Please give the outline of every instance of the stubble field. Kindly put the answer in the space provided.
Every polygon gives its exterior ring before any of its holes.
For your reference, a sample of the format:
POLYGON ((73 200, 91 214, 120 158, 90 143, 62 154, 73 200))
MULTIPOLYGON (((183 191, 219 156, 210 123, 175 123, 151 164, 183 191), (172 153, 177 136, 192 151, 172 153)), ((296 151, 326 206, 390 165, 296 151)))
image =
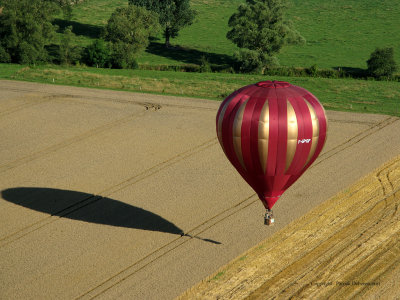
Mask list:
POLYGON ((398 299, 400 292, 398 281, 400 277, 400 157, 399 155, 365 177, 295 221, 219 270, 183 295, 178 299, 354 299, 398 299))
MULTIPOLYGON (((345 196, 351 189, 332 201, 341 204, 332 209, 331 201, 325 202, 386 162, 399 155, 400 143, 400 122, 398 117, 328 111, 329 129, 327 143, 318 160, 284 195, 274 207, 276 225, 268 228, 263 225, 264 208, 255 194, 227 161, 218 143, 215 131, 215 116, 219 103, 215 101, 71 87, 2 80, 0 84, 0 138, 2 142, 0 146, 0 295, 8 299, 76 299, 172 299, 239 256, 241 263, 252 265, 251 255, 244 257, 242 253, 266 240, 262 245, 273 246, 267 254, 290 253, 273 260, 260 249, 261 263, 273 263, 274 269, 254 268, 230 277, 239 278, 265 272, 255 289, 239 288, 237 295, 242 291, 266 293, 299 292, 298 288, 306 283, 315 282, 321 285, 329 280, 357 280, 361 282, 373 281, 379 273, 391 269, 379 263, 390 261, 392 253, 398 258, 389 238, 390 229, 396 235, 392 222, 397 220, 396 202, 398 165, 396 161, 377 176, 382 184, 375 178, 363 181, 356 187, 368 187, 345 196), (367 278, 349 273, 346 254, 365 267, 367 278), (340 277, 325 271, 327 265, 337 268, 344 267, 340 277), (322 281, 316 281, 311 269, 322 281), (355 231, 353 223, 361 224, 355 231)), ((220 287, 230 273, 221 271, 210 279, 220 287)))

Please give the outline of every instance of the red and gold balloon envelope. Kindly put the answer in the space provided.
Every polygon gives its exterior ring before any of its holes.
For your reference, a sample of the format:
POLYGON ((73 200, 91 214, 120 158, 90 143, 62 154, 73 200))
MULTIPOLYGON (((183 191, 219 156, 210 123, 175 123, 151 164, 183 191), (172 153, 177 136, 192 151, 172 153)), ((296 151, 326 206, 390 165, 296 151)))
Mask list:
POLYGON ((327 120, 324 109, 316 97, 303 88, 280 81, 265 81, 241 88, 230 95, 221 103, 216 119, 217 135, 222 148, 229 160, 245 180, 255 191, 267 209, 271 209, 284 191, 292 185, 318 157, 326 141, 327 125, 327 120))

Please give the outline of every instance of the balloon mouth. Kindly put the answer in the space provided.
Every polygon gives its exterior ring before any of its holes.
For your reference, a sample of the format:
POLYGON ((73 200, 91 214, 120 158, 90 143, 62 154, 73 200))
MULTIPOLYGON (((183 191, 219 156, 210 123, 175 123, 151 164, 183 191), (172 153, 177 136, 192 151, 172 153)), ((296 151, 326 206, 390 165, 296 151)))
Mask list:
POLYGON ((287 82, 283 81, 262 81, 255 84, 259 87, 268 88, 283 88, 288 87, 291 85, 287 82))
POLYGON ((267 197, 269 196, 265 196, 263 197, 259 197, 266 209, 272 209, 272 208, 277 201, 279 200, 280 196, 275 196, 267 197))

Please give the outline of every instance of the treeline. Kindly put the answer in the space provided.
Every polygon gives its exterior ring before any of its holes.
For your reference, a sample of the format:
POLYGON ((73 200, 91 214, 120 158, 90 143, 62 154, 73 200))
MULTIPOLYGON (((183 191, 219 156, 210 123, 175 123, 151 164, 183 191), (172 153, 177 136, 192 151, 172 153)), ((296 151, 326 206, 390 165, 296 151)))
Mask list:
MULTIPOLYGON (((274 76, 299 77, 305 77, 328 78, 334 79, 343 78, 350 78, 368 80, 400 81, 400 75, 386 75, 385 66, 387 64, 383 64, 383 69, 380 65, 375 71, 370 69, 348 68, 343 68, 339 67, 334 69, 329 69, 319 68, 316 64, 309 67, 279 66, 267 68, 264 71, 263 75, 274 76)), ((223 73, 245 73, 234 69, 231 65, 223 65, 211 64, 204 58, 202 63, 200 65, 194 64, 173 65, 167 64, 154 65, 144 64, 138 66, 139 69, 144 70, 168 71, 185 72, 195 72, 202 73, 206 72, 223 73)), ((259 72, 250 72, 246 74, 259 74, 259 72)), ((392 68, 393 64, 389 64, 389 73, 392 68)))
POLYGON ((287 5, 286 0, 246 0, 231 17, 228 24, 230 29, 227 33, 226 37, 238 46, 239 51, 232 54, 232 62, 228 65, 220 65, 210 64, 205 55, 199 65, 164 66, 138 65, 136 58, 148 47, 150 37, 162 32, 165 39, 165 51, 171 51, 170 39, 178 36, 181 29, 192 24, 196 18, 197 12, 191 8, 189 0, 128 0, 128 7, 116 8, 102 30, 101 37, 86 47, 74 45, 74 34, 71 26, 65 28, 60 43, 53 43, 58 26, 54 25, 54 18, 62 12, 67 20, 72 16, 72 6, 83 0, 0 0, 0 62, 27 64, 46 62, 62 64, 81 64, 104 68, 133 68, 199 72, 257 73, 279 76, 306 76, 336 78, 348 77, 399 80, 399 76, 393 76, 397 69, 393 48, 377 48, 367 61, 368 68, 364 70, 345 68, 334 70, 321 69, 316 65, 306 68, 284 67, 280 66, 277 56, 283 47, 290 44, 305 44, 305 40, 286 17, 287 5))
POLYGON ((136 57, 149 45, 149 38, 162 31, 164 35, 166 48, 170 47, 170 38, 177 37, 182 28, 191 24, 197 13, 190 7, 189 0, 168 0, 164 1, 148 0, 129 0, 128 7, 117 8, 112 14, 102 32, 101 37, 85 48, 72 44, 74 38, 73 27, 66 27, 59 44, 52 43, 59 26, 53 24, 56 16, 63 12, 66 19, 71 18, 72 5, 81 1, 77 0, 0 0, 0 62, 27 64, 34 64, 42 62, 49 62, 67 64, 83 63, 90 66, 120 68, 137 68, 136 57))

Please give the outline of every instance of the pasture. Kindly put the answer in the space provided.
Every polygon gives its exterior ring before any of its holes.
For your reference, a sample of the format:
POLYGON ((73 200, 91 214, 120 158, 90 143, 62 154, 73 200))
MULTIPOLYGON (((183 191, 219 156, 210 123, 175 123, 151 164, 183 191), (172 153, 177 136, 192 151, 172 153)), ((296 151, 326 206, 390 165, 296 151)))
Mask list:
MULTIPOLYGON (((400 38, 400 2, 395 0, 374 1, 370 0, 363 1, 351 0, 324 1, 314 0, 292 0, 288 13, 288 17, 294 24, 296 28, 305 38, 308 42, 303 46, 287 46, 278 57, 282 66, 291 66, 308 67, 315 64, 322 68, 366 68, 366 61, 373 50, 377 47, 394 47, 396 61, 400 62, 400 46, 398 42, 400 38)), ((228 24, 229 17, 235 12, 239 4, 245 2, 239 0, 227 1, 192 0, 191 4, 198 12, 198 17, 194 24, 182 30, 179 37, 171 41, 173 45, 179 45, 179 48, 166 50, 162 47, 163 39, 161 34, 153 40, 146 52, 138 58, 139 63, 156 64, 168 64, 199 63, 201 56, 207 57, 211 63, 224 63, 238 48, 232 42, 226 39, 226 34, 229 29, 228 24)), ((118 7, 127 5, 128 0, 88 0, 74 7, 72 21, 62 20, 62 15, 56 23, 62 28, 71 24, 77 36, 76 43, 83 46, 88 44, 94 39, 100 36, 101 30, 114 10, 118 7)))
POLYGON ((240 87, 260 81, 267 80, 278 80, 287 81, 295 85, 301 86, 312 92, 328 110, 334 110, 385 114, 400 116, 400 91, 398 82, 388 81, 373 81, 350 79, 336 79, 305 77, 286 77, 240 74, 208 73, 194 73, 146 70, 122 70, 79 67, 39 66, 33 67, 27 66, 0 64, 0 77, 7 79, 67 85, 151 93, 191 97, 216 100, 221 100, 240 87))
MULTIPOLYGON (((358 112, 364 112, 399 115, 400 90, 397 82, 299 77, 292 77, 211 73, 191 73, 149 70, 122 70, 89 68, 84 66, 59 66, 53 65, 27 66, 0 64, 0 77, 6 79, 33 81, 39 82, 151 93, 221 100, 239 87, 262 80, 284 80, 304 87, 314 93, 328 109, 358 112)), ((397 42, 400 38, 400 31, 395 29, 400 27, 400 2, 393 0, 360 2, 339 0, 332 2, 313 0, 304 1, 293 0, 287 15, 307 41, 306 45, 285 47, 279 55, 281 65, 286 66, 307 67, 316 64, 319 68, 353 70, 365 69, 368 56, 377 46, 394 46, 396 60, 400 62, 400 50, 397 42)), ((229 18, 242 1, 220 1, 192 0, 192 5, 198 12, 198 16, 194 24, 182 30, 179 37, 171 40, 173 47, 169 49, 164 48, 162 35, 152 38, 149 47, 138 58, 139 65, 156 67, 162 65, 200 64, 203 56, 213 65, 225 65, 232 62, 232 55, 238 48, 226 38, 226 33, 229 29, 227 23, 229 18)), ((59 43, 64 28, 71 25, 75 34, 73 43, 83 47, 100 37, 103 27, 114 10, 118 7, 128 5, 126 0, 87 0, 73 7, 72 20, 65 20, 61 14, 53 23, 60 27, 53 43, 59 43)))

